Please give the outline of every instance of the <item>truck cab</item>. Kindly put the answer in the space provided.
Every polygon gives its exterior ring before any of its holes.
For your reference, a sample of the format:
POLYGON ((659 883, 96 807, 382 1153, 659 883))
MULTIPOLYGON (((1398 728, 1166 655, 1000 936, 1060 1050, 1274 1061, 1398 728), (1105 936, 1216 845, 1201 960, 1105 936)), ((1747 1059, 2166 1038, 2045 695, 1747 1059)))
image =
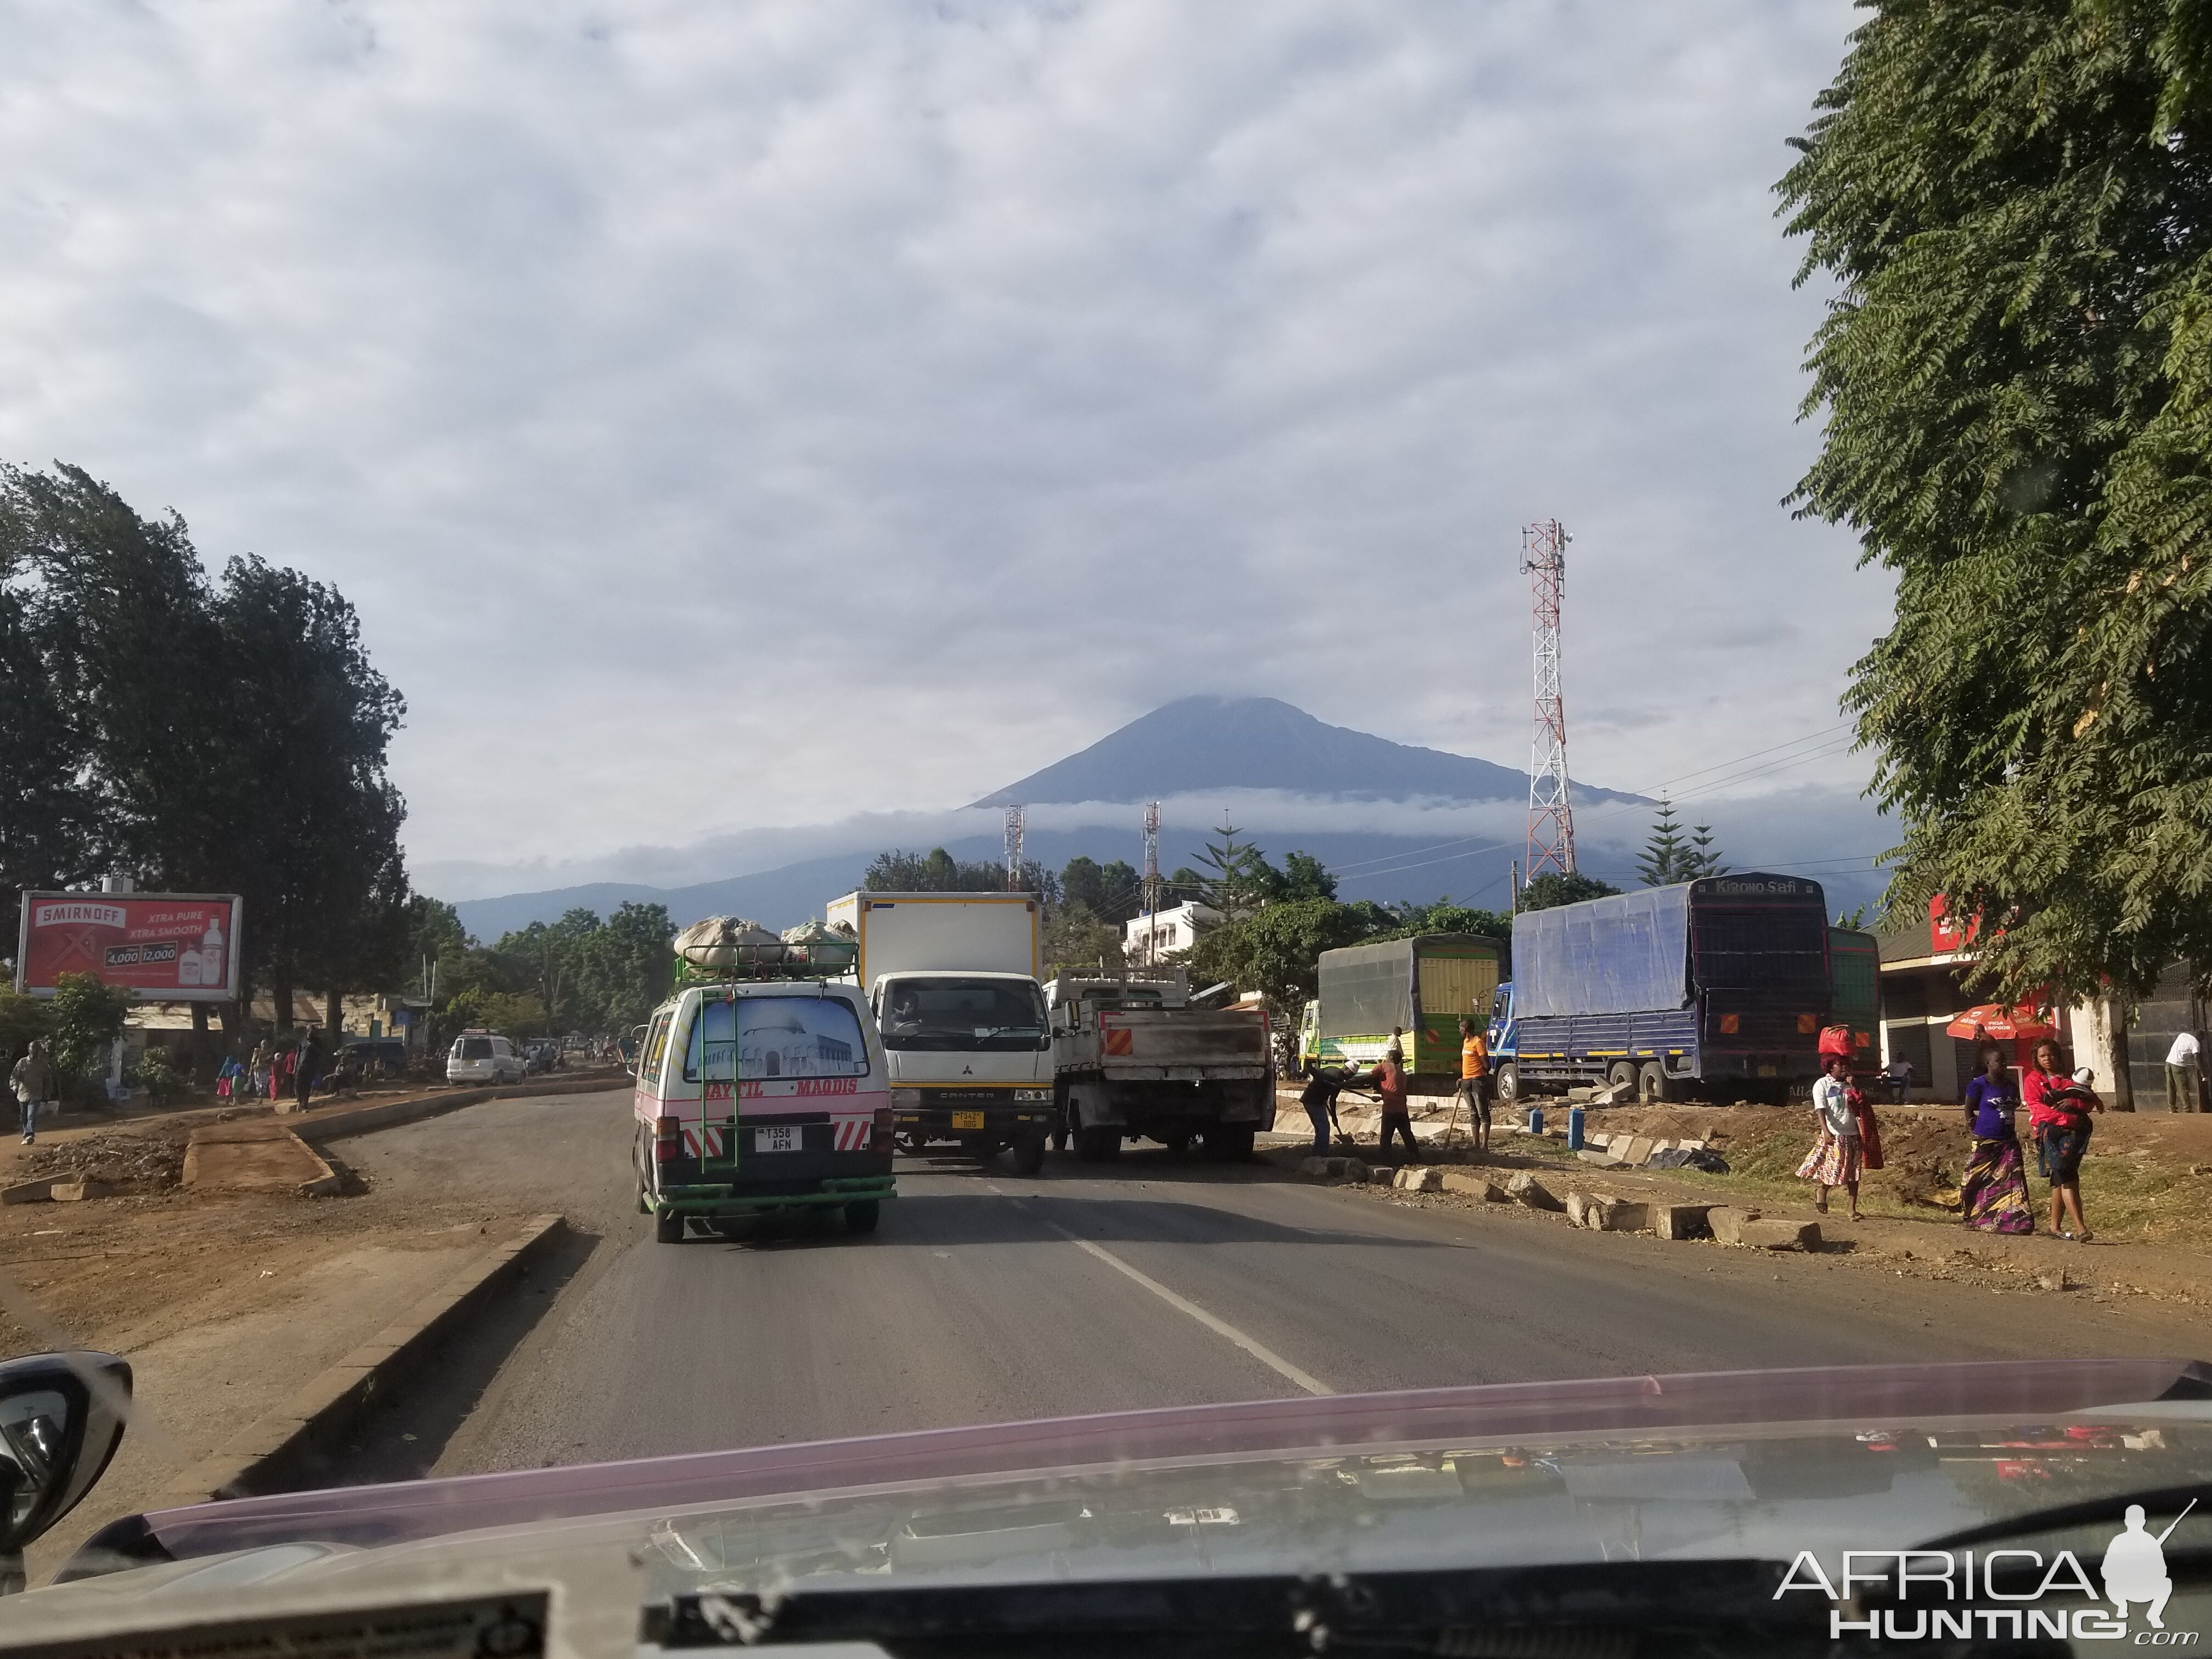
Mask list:
POLYGON ((907 971, 878 977, 870 993, 871 1011, 890 1061, 895 1130, 915 1149, 934 1142, 954 1142, 981 1159, 1011 1146, 1017 1172, 1033 1175, 1041 1166, 1053 1115, 1053 1060, 1049 1021, 1039 985, 1032 976, 1011 973, 907 971))
POLYGON ((1498 1099, 1510 1103, 1520 1097, 1517 1058, 1517 1024, 1514 1016, 1513 985, 1510 981, 1499 984, 1492 998, 1487 1027, 1487 1042, 1498 1099))
POLYGON ((655 1215, 659 1242, 680 1243, 690 1221, 714 1224, 780 1210, 838 1208, 850 1231, 872 1231, 882 1200, 894 1196, 892 1110, 889 1066, 865 1000, 856 986, 830 981, 769 980, 687 986, 678 990, 648 1021, 635 1070, 634 1156, 640 1210, 655 1215))

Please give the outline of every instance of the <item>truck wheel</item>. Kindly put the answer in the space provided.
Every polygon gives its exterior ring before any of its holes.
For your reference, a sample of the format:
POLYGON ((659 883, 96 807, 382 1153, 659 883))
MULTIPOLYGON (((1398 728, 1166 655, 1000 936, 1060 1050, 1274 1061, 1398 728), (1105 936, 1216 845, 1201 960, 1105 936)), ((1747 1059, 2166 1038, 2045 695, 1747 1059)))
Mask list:
POLYGON ((1654 1060, 1645 1062, 1639 1070, 1638 1096, 1641 1103, 1648 1104, 1662 1104, 1668 1102, 1672 1094, 1671 1082, 1665 1072, 1663 1062, 1654 1060))
POLYGON ((843 1206, 847 1231, 856 1234, 872 1233, 877 1230, 880 1216, 880 1200, 871 1200, 849 1203, 843 1206))
POLYGON ((1079 1126, 1074 1134, 1076 1152, 1079 1158, 1087 1162, 1104 1162, 1115 1158, 1121 1150, 1122 1134, 1118 1126, 1079 1126))
POLYGON ((1496 1068, 1494 1084, 1498 1102, 1510 1105, 1522 1099, 1522 1088, 1518 1076, 1517 1061, 1508 1060, 1502 1063, 1496 1068))
POLYGON ((1607 1085, 1613 1092, 1613 1101, 1618 1103, 1633 1097, 1638 1078, 1638 1068, 1634 1062, 1624 1060, 1613 1061, 1606 1073, 1607 1085))
POLYGON ((656 1242, 665 1244, 683 1243, 685 1237, 685 1218, 679 1213, 660 1215, 657 1218, 655 1231, 656 1242))
POLYGON ((1249 1159, 1254 1149, 1255 1131, 1248 1126, 1212 1125, 1204 1130, 1203 1141, 1207 1157, 1217 1162, 1243 1162, 1249 1159))
POLYGON ((1012 1168, 1015 1174, 1033 1176, 1042 1170, 1047 1145, 1042 1133, 1032 1133, 1023 1136, 1012 1144, 1012 1168))

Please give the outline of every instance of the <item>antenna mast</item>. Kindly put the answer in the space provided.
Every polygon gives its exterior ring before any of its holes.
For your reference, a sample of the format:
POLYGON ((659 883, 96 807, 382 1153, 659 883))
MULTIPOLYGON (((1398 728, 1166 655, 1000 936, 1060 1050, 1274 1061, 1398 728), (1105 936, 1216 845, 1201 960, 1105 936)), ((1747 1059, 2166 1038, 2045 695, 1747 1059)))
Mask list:
POLYGON ((1004 810, 1005 827, 1006 888, 1010 892, 1023 890, 1024 806, 1018 804, 1006 805, 1004 810))
POLYGON ((1576 868, 1561 677, 1561 611, 1565 573, 1565 550, 1571 538, 1556 520, 1545 520, 1525 527, 1520 569, 1531 578, 1534 607, 1534 710, 1525 878, 1531 881, 1547 870, 1571 875, 1576 868))
POLYGON ((1156 801, 1147 804, 1144 817, 1144 867, 1142 891, 1145 921, 1145 965, 1152 965, 1154 958, 1154 921, 1161 895, 1158 854, 1160 804, 1156 801))

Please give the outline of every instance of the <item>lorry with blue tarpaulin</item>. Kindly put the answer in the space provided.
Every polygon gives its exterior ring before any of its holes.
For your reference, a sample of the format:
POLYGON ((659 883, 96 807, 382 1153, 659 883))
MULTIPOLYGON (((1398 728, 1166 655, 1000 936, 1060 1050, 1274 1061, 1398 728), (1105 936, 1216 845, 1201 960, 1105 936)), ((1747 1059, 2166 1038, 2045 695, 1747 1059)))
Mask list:
POLYGON ((1498 1096, 1507 1101, 1589 1084, 1650 1103, 1693 1097, 1780 1101, 1817 1074, 1819 1036, 1830 1010, 1829 930, 1823 890, 1816 881, 1746 872, 1519 914, 1514 921, 1512 980, 1497 991, 1489 1036, 1498 1096))

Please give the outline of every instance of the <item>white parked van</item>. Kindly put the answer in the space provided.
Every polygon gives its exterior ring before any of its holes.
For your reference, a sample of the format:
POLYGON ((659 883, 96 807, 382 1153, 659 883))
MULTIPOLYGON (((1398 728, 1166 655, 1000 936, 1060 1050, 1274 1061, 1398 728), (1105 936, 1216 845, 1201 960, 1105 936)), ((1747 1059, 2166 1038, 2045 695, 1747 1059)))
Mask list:
POLYGON ((449 1084, 495 1084, 522 1081, 526 1068, 526 1060, 507 1037, 472 1030, 457 1037, 449 1052, 446 1073, 449 1084))

